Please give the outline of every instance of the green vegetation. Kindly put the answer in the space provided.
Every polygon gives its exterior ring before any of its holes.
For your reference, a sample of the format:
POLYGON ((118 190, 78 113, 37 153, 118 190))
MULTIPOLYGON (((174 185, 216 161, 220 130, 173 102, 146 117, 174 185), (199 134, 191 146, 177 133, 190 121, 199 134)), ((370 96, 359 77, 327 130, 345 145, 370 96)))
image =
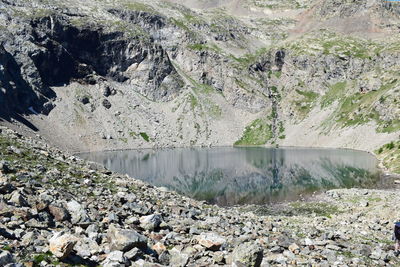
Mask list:
MULTIPOLYGON (((49 157, 47 152, 43 150, 33 149, 31 148, 27 149, 25 144, 16 138, 11 138, 0 136, 0 158, 3 160, 13 162, 18 162, 19 166, 23 166, 23 170, 34 169, 38 165, 44 166, 47 170, 56 169, 63 178, 59 180, 58 175, 49 177, 43 173, 33 173, 32 179, 33 179, 39 182, 43 180, 47 184, 63 190, 75 190, 74 181, 90 177, 87 171, 84 171, 78 166, 71 167, 67 162, 49 157), (9 149, 11 146, 20 150, 17 154, 9 149)), ((111 191, 115 190, 115 186, 114 182, 104 177, 101 177, 96 174, 92 174, 91 178, 94 183, 100 184, 111 191)), ((12 170, 10 176, 11 180, 15 180, 24 179, 24 177, 19 174, 20 169, 12 170)), ((82 194, 86 193, 89 194, 88 185, 87 187, 83 186, 81 189, 82 194)))
POLYGON ((375 106, 380 100, 385 93, 390 89, 394 87, 398 80, 392 80, 392 81, 384 85, 378 90, 374 91, 370 91, 366 93, 362 93, 358 92, 355 94, 346 97, 341 100, 341 104, 339 109, 336 115, 336 121, 343 126, 351 126, 366 123, 372 120, 376 121, 378 125, 377 130, 379 132, 390 132, 397 131, 400 127, 400 120, 394 120, 389 123, 381 119, 379 113, 375 110, 375 106))
POLYGON ((396 105, 396 98, 389 98, 388 95, 389 90, 393 89, 398 83, 398 79, 387 79, 386 83, 381 86, 378 90, 373 90, 366 92, 358 92, 351 94, 349 94, 352 85, 356 86, 356 82, 348 82, 346 81, 340 82, 330 85, 330 89, 321 98, 321 109, 333 104, 336 100, 339 105, 337 109, 327 121, 325 125, 334 125, 331 123, 335 123, 343 127, 347 127, 359 125, 367 123, 371 121, 375 121, 377 125, 377 131, 389 133, 400 130, 400 119, 393 119, 389 120, 381 118, 380 114, 376 108, 378 104, 396 105))
POLYGON ((378 54, 382 51, 383 47, 382 45, 369 41, 363 39, 346 36, 324 30, 321 30, 317 32, 312 32, 295 42, 288 44, 288 48, 296 54, 319 55, 317 54, 333 55, 339 57, 351 57, 363 59, 368 59, 378 54))
POLYGON ((140 11, 144 12, 155 13, 155 11, 153 7, 149 5, 137 2, 132 2, 130 1, 123 4, 123 6, 127 9, 135 11, 140 11))
POLYGON ((47 252, 47 253, 38 254, 33 257, 33 266, 42 266, 43 263, 49 263, 53 265, 59 265, 60 263, 57 258, 54 257, 51 252, 47 252))
POLYGON ((189 94, 189 98, 190 104, 192 111, 197 105, 198 107, 198 101, 196 97, 192 94, 189 94))
POLYGON ((143 132, 140 132, 139 135, 147 142, 151 141, 150 140, 150 139, 147 133, 143 132))
POLYGON ((222 49, 215 44, 214 43, 210 44, 196 43, 198 44, 192 44, 188 45, 188 48, 195 51, 204 51, 206 50, 215 52, 220 54, 221 52, 222 54, 222 49))
POLYGON ((278 128, 279 126, 278 131, 279 131, 278 134, 279 135, 278 138, 280 139, 284 139, 287 137, 284 135, 285 129, 283 125, 283 123, 281 120, 278 124, 278 128))
POLYGON ((130 131, 129 134, 129 136, 133 138, 137 138, 138 134, 136 132, 132 131, 130 131))
POLYGON ((299 100, 295 101, 294 103, 301 119, 304 119, 309 113, 315 104, 317 97, 318 99, 319 94, 311 91, 306 91, 296 90, 296 93, 302 96, 299 100))
POLYGON ((249 126, 246 127, 244 132, 243 135, 240 140, 236 141, 234 145, 262 145, 267 143, 273 136, 272 129, 271 125, 267 123, 264 119, 256 119, 256 120, 252 122, 249 126))
POLYGON ((326 91, 326 94, 322 96, 321 103, 321 107, 323 108, 328 106, 332 104, 335 100, 339 100, 341 98, 345 95, 345 90, 347 83, 346 81, 342 81, 344 82, 339 82, 332 85, 331 84, 327 93, 326 91))
POLYGON ((235 67, 239 69, 243 69, 254 63, 259 59, 261 55, 265 54, 268 50, 267 46, 263 48, 261 48, 253 53, 252 54, 248 53, 244 55, 241 57, 235 57, 235 56, 231 54, 229 58, 233 59, 236 64, 235 63, 235 67))
POLYGON ((377 155, 378 159, 382 161, 384 166, 390 171, 395 173, 400 174, 400 141, 393 141, 389 143, 384 145, 375 151, 377 155))
POLYGON ((338 207, 334 205, 329 203, 317 202, 294 202, 289 205, 292 207, 294 213, 296 214, 300 214, 304 215, 309 214, 314 214, 317 216, 322 216, 326 217, 331 218, 332 215, 342 212, 338 207))
POLYGON ((202 104, 203 108, 207 113, 207 114, 213 118, 220 118, 222 114, 222 109, 215 103, 211 100, 207 98, 205 98, 202 100, 202 104))

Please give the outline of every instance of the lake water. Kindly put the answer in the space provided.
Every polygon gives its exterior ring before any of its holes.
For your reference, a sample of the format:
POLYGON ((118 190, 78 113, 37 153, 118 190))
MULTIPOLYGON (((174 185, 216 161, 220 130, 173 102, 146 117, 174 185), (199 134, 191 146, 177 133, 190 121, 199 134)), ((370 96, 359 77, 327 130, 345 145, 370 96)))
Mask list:
POLYGON ((243 204, 261 204, 298 199, 313 192, 335 188, 370 187, 379 181, 379 172, 376 158, 370 154, 360 151, 336 149, 272 148, 252 147, 223 147, 221 148, 198 148, 147 150, 137 150, 89 153, 79 155, 84 158, 102 164, 113 171, 129 175, 147 182, 152 185, 164 187, 199 200, 205 200, 209 202, 224 206, 243 204))

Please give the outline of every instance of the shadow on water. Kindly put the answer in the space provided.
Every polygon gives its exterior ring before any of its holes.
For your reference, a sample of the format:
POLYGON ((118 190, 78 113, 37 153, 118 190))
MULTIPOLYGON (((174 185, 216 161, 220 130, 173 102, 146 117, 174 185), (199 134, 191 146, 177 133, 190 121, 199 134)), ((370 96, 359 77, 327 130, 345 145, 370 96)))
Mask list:
POLYGON ((223 148, 170 149, 156 150, 101 152, 80 154, 85 158, 102 164, 111 170, 128 174, 133 177, 140 179, 156 186, 162 186, 193 198, 224 206, 247 204, 261 204, 299 199, 303 196, 318 191, 336 188, 365 187, 371 187, 379 181, 379 171, 377 167, 377 160, 371 155, 362 151, 326 149, 307 149, 287 148, 277 149, 256 147, 246 148, 223 147, 223 148))

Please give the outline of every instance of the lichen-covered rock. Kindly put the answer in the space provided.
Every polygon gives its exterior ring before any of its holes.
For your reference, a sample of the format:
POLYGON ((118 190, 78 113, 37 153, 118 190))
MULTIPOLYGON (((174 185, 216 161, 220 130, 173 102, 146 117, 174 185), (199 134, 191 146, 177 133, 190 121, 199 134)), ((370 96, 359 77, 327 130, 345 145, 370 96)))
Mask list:
POLYGON ((234 249, 231 256, 231 260, 232 264, 243 264, 243 266, 256 267, 260 266, 263 259, 263 250, 261 246, 254 243, 248 243, 250 242, 241 244, 234 249))

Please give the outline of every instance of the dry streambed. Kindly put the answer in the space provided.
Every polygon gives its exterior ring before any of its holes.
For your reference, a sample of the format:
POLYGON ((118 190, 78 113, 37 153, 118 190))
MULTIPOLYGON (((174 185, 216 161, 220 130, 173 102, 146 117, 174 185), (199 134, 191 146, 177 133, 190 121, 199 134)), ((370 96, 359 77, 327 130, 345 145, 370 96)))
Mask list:
POLYGON ((112 173, 100 166, 66 154, 45 144, 21 136, 5 128, 0 129, 0 266, 58 266, 63 265, 112 266, 198 266, 231 265, 235 266, 304 265, 311 264, 317 266, 348 265, 356 266, 369 265, 374 266, 395 265, 400 263, 394 255, 391 237, 392 226, 399 208, 400 198, 396 190, 369 190, 365 189, 333 190, 319 195, 311 201, 282 204, 274 207, 246 206, 231 208, 222 208, 193 200, 122 175, 112 173))

